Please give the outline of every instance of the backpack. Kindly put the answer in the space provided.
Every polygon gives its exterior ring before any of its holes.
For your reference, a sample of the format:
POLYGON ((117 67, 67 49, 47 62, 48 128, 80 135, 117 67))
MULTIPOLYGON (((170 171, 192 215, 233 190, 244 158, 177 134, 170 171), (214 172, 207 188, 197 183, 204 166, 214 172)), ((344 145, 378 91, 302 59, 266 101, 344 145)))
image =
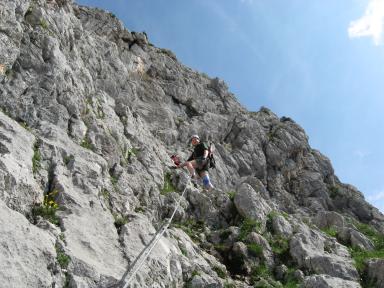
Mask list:
POLYGON ((209 164, 209 168, 216 168, 216 163, 215 161, 213 151, 214 153, 214 146, 212 142, 211 142, 208 148, 208 154, 209 164))

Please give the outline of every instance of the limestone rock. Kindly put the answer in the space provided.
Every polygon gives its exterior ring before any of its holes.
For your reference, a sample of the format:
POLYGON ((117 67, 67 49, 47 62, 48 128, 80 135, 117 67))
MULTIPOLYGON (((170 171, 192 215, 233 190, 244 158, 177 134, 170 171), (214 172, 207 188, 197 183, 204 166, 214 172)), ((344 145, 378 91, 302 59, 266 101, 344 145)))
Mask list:
POLYGON ((252 232, 248 235, 247 239, 247 243, 254 243, 258 245, 262 248, 262 257, 265 262, 269 267, 273 267, 274 263, 274 258, 271 247, 270 246, 268 242, 263 236, 258 234, 254 232, 252 232))
POLYGON ((213 278, 208 275, 204 274, 200 275, 196 275, 192 280, 190 286, 194 288, 202 288, 206 287, 215 288, 222 288, 223 286, 219 281, 219 283, 213 279, 213 278))
MULTIPOLYGON (((145 265, 139 272, 137 279, 137 285, 153 285, 157 277, 162 276, 164 283, 169 283, 170 286, 175 277, 176 282, 173 283, 177 284, 180 281, 181 275, 172 275, 170 269, 171 265, 174 267, 181 267, 180 261, 178 261, 172 256, 179 250, 167 239, 163 237, 155 248, 150 256, 147 263, 156 262, 154 266, 145 265)), ((135 215, 128 223, 123 226, 120 235, 120 241, 127 247, 124 251, 126 257, 131 264, 147 244, 148 245, 153 236, 156 231, 147 218, 140 215, 135 215)), ((173 273, 181 273, 181 269, 173 270, 173 273)))
POLYGON ((293 234, 293 232, 291 224, 281 215, 277 215, 277 216, 272 218, 272 228, 274 233, 278 235, 281 235, 288 238, 289 237, 293 234))
POLYGON ((369 260, 366 267, 367 279, 370 283, 374 283, 378 287, 383 287, 384 285, 384 260, 382 259, 372 259, 374 260, 369 260))
POLYGON ((344 243, 348 243, 353 247, 355 247, 366 250, 373 250, 374 246, 371 240, 363 234, 359 232, 352 228, 344 227, 344 228, 340 230, 338 234, 338 238, 344 243))
POLYGON ((314 220, 314 223, 320 228, 338 228, 338 230, 339 230, 345 226, 345 224, 344 217, 338 213, 333 211, 329 212, 330 211, 320 211, 316 216, 314 220))
POLYGON ((3 287, 51 287, 53 283, 61 283, 59 275, 54 275, 60 270, 56 261, 55 240, 53 236, 29 223, 23 215, 8 208, 2 200, 0 200, 0 252, 2 256, 0 258, 0 276, 3 287))
POLYGON ((352 247, 357 247, 364 250, 368 250, 369 251, 374 250, 374 245, 370 239, 363 234, 357 231, 353 230, 351 231, 350 232, 350 239, 352 247))
MULTIPOLYGON (((253 219, 265 224, 266 215, 272 210, 271 208, 262 196, 262 192, 256 191, 248 184, 244 182, 239 188, 236 193, 234 200, 234 203, 240 215, 247 218, 253 219)), ((260 189, 265 189, 264 187, 260 187, 260 189)))
POLYGON ((312 276, 306 277, 302 286, 304 288, 359 288, 361 287, 359 283, 352 281, 342 279, 333 277, 326 275, 314 275, 316 276, 312 276))
POLYGON ((5 115, 4 113, 0 112, 0 155, 0 198, 11 208, 25 214, 30 212, 31 205, 38 202, 41 196, 41 191, 33 176, 33 170, 36 170, 40 164, 36 159, 34 164, 32 161, 33 157, 37 157, 38 149, 35 145, 36 139, 34 135, 15 121, 5 115))
MULTIPOLYGON (((363 195, 353 186, 341 183, 335 174, 329 159, 310 147, 305 131, 289 117, 280 117, 264 107, 254 112, 247 111, 237 100, 223 80, 208 77, 181 64, 171 50, 154 47, 145 33, 130 31, 111 13, 95 8, 80 6, 70 0, 20 0, 8 1, 0 0, 0 200, 2 255, 0 282, 7 287, 11 278, 21 288, 29 280, 29 287, 107 287, 120 279, 128 267, 180 201, 181 206, 173 220, 178 224, 167 231, 135 280, 137 287, 181 287, 186 285, 222 287, 228 284, 247 288, 254 267, 264 263, 271 271, 287 259, 272 250, 274 237, 286 237, 290 242, 291 261, 306 272, 323 274, 307 283, 348 283, 359 278, 347 248, 336 241, 368 250, 373 248, 371 241, 346 221, 347 217, 365 223, 384 234, 384 215, 365 201, 363 195), (185 161, 190 155, 189 139, 192 134, 199 134, 202 139, 215 145, 216 168, 209 171, 215 190, 207 192, 190 184, 187 171, 180 169, 171 169, 170 155, 177 154, 185 161), (57 204, 58 225, 48 222, 47 215, 35 215, 34 205, 46 206, 48 202, 57 204), (321 228, 335 227, 338 233, 337 240, 303 224, 306 219, 321 228), (59 267, 56 260, 55 247, 71 258, 66 268, 59 267), (245 217, 261 222, 261 230, 243 226, 245 217), (274 210, 289 213, 288 220, 280 216, 270 218, 274 210), (10 269, 17 261, 21 278, 16 278, 10 269), (250 254, 252 243, 263 247, 263 254, 255 256, 258 246, 250 254), (18 227, 12 235, 10 223, 18 227)), ((370 275, 379 279, 380 265, 371 264, 370 275)))
POLYGON ((287 271, 288 273, 288 267, 283 264, 281 265, 276 267, 275 270, 276 279, 279 280, 283 280, 286 275, 287 271))
POLYGON ((300 266, 310 271, 312 271, 318 274, 326 274, 335 277, 342 278, 348 280, 357 280, 359 276, 357 271, 348 255, 330 255, 324 250, 325 244, 325 239, 319 232, 306 228, 293 236, 290 242, 290 253, 300 266))

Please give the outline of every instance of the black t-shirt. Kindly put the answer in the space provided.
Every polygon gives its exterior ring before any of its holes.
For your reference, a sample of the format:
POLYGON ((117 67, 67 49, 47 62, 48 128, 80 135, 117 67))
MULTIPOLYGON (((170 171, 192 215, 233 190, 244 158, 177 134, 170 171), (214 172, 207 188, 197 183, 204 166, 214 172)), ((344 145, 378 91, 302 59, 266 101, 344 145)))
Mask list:
POLYGON ((194 147, 194 150, 191 156, 188 160, 188 161, 204 156, 204 151, 207 150, 208 150, 208 145, 206 143, 202 142, 198 144, 194 147))

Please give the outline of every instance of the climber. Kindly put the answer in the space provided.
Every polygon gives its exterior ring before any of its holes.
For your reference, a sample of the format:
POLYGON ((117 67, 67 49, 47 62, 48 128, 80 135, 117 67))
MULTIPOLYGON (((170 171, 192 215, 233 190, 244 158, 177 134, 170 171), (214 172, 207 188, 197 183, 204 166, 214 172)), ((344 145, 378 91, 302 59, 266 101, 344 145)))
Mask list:
POLYGON ((206 190, 211 191, 214 187, 210 181, 208 172, 209 160, 208 158, 209 154, 209 149, 207 144, 203 142, 200 142, 200 139, 198 135, 193 135, 191 138, 191 143, 194 148, 193 152, 186 162, 179 165, 180 168, 186 167, 191 175, 192 181, 196 181, 198 177, 202 178, 204 187, 206 190))

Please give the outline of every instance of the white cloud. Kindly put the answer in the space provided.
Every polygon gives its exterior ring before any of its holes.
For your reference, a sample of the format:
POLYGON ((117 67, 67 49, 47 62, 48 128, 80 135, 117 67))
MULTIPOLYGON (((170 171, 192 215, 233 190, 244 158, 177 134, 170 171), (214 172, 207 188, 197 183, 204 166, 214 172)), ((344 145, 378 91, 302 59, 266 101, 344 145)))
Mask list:
POLYGON ((373 206, 377 208, 383 213, 384 213, 384 190, 376 190, 375 192, 371 193, 368 194, 366 198, 373 206))
POLYGON ((368 151, 362 150, 363 149, 359 149, 357 150, 356 150, 352 153, 356 156, 361 159, 363 159, 371 155, 372 154, 368 151))
POLYGON ((253 4, 254 0, 240 0, 241 3, 252 4, 253 4))
POLYGON ((356 20, 351 22, 348 29, 348 33, 350 38, 361 37, 367 36, 372 37, 376 46, 382 44, 383 33, 384 29, 384 0, 371 0, 366 10, 364 15, 360 18, 356 20))
POLYGON ((375 201, 384 200, 384 191, 379 191, 381 192, 378 192, 372 195, 370 195, 367 197, 369 201, 375 201))

